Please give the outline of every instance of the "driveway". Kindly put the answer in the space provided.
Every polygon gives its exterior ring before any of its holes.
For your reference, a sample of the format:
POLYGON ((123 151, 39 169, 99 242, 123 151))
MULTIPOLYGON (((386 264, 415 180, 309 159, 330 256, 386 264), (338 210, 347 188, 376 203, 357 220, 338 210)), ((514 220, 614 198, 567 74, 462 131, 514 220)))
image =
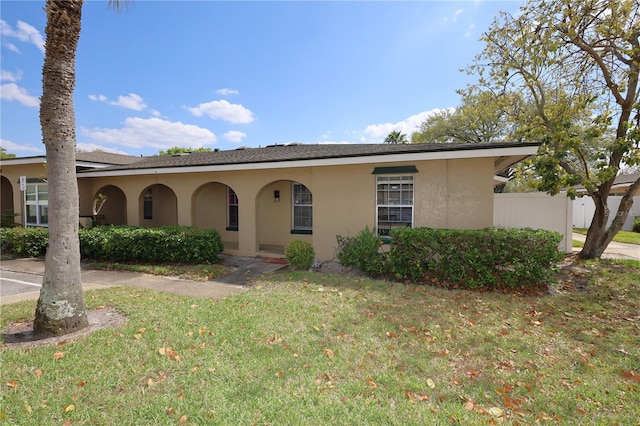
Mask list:
MULTIPOLYGON (((640 245, 628 244, 612 241, 608 246, 602 257, 605 258, 612 258, 636 260, 640 260, 640 245)), ((584 242, 587 236, 573 232, 572 237, 575 240, 584 242)), ((573 252, 579 252, 581 248, 574 248, 573 252)))

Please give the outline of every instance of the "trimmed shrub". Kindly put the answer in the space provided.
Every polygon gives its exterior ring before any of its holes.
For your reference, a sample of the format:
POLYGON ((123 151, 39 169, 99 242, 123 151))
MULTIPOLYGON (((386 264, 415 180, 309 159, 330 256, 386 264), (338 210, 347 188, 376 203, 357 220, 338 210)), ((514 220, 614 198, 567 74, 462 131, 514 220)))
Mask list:
MULTIPOLYGON (((203 229, 181 226, 153 228, 141 228, 130 226, 100 226, 87 229, 79 229, 80 251, 83 258, 97 259, 108 261, 198 263, 217 262, 223 247, 220 234, 214 229, 203 229)), ((28 257, 44 256, 48 243, 48 228, 23 228, 0 228, 0 247, 2 251, 28 257)))
POLYGON ((142 228, 130 226, 99 226, 79 230, 81 253, 82 257, 112 261, 197 263, 218 262, 218 255, 223 251, 223 245, 220 234, 214 229, 201 229, 193 227, 179 226, 170 226, 154 228, 142 228))
POLYGON ((419 282, 435 278, 440 282, 454 282, 461 287, 537 287, 549 283, 555 272, 555 264, 563 257, 556 247, 562 238, 558 233, 542 230, 516 229, 450 230, 425 228, 399 228, 391 231, 392 243, 390 254, 390 268, 397 279, 419 282))
POLYGON ((24 257, 39 257, 45 255, 48 244, 48 228, 32 227, 27 228, 17 227, 3 228, 0 228, 0 250, 4 253, 12 253, 24 257))
POLYGON ((640 216, 636 217, 635 216, 634 221, 632 227, 632 231, 635 232, 640 233, 640 216))
POLYGON ((313 265, 315 257, 315 252, 311 244, 302 240, 291 240, 285 247, 285 257, 290 266, 300 269, 308 269, 313 265))
POLYGON ((337 238, 338 246, 336 255, 338 260, 342 265, 356 268, 367 275, 374 276, 379 276, 387 273, 387 255, 379 251, 384 241, 375 232, 367 227, 352 237, 345 237, 338 235, 337 238))

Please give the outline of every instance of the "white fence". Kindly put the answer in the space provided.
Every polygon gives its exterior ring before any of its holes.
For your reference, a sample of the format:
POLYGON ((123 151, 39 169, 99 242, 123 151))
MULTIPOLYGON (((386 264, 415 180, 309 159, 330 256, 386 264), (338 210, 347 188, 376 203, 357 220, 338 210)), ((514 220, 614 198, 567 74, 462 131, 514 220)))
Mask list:
MULTIPOLYGON (((573 226, 579 228, 587 228, 590 226, 595 210, 595 205, 592 199, 587 196, 575 199, 573 205, 573 226)), ((634 196, 634 201, 622 229, 628 231, 632 230, 633 222, 635 217, 640 216, 640 196, 634 196)), ((620 204, 621 198, 620 196, 610 196, 608 199, 608 205, 610 212, 609 221, 608 219, 607 227, 610 225, 620 204)))
POLYGON ((572 232, 573 202, 564 192, 552 197, 545 193, 503 193, 494 195, 494 211, 493 222, 495 227, 508 227, 542 229, 558 232, 564 237, 559 245, 559 249, 565 252, 572 252, 572 232))

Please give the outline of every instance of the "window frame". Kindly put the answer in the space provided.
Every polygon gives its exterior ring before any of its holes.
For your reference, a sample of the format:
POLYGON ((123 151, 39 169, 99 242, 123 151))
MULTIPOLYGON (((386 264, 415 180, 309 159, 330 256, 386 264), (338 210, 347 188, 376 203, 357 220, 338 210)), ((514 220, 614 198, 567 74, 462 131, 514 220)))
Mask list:
POLYGON ((25 227, 48 227, 48 183, 43 181, 33 182, 28 181, 26 188, 23 192, 23 200, 25 216, 24 219, 24 223, 25 227), (35 206, 35 222, 29 221, 29 206, 35 206), (31 187, 35 188, 33 193, 34 199, 32 200, 28 200, 29 188, 31 187), (45 199, 41 199, 41 194, 46 194, 45 199), (43 208, 47 210, 43 215, 43 208), (42 219, 46 217, 46 221, 42 219))
POLYGON ((153 220, 153 198, 152 187, 149 187, 145 192, 143 196, 143 220, 153 220))
POLYGON ((406 174, 376 174, 375 186, 376 200, 375 222, 376 224, 376 234, 381 237, 388 238, 390 233, 393 228, 402 227, 414 227, 415 219, 415 178, 414 174, 406 174), (396 219, 390 219, 392 209, 397 210, 395 214, 400 217, 396 219), (386 209, 386 220, 382 218, 384 217, 382 209, 386 209), (398 189, 392 190, 392 185, 399 185, 398 189), (408 220, 406 210, 410 210, 408 220), (381 188, 380 185, 386 185, 386 188, 381 188), (404 188, 405 185, 410 186, 410 188, 404 188), (385 227, 380 227, 383 222, 385 227), (410 192, 410 200, 407 194, 410 192))
POLYGON ((291 234, 312 234, 313 226, 313 198, 311 190, 303 184, 292 180, 291 185, 292 223, 291 234), (310 225, 296 224, 297 219, 302 220, 306 219, 310 221, 310 225), (297 211, 299 212, 304 211, 300 208, 308 209, 310 213, 309 215, 296 215, 297 211))
POLYGON ((227 224, 226 231, 239 231, 239 203, 238 199, 237 194, 231 187, 227 186, 226 196, 227 206, 227 224), (232 215, 232 208, 235 208, 235 215, 232 215), (233 217, 235 216, 235 223, 233 223, 233 217))

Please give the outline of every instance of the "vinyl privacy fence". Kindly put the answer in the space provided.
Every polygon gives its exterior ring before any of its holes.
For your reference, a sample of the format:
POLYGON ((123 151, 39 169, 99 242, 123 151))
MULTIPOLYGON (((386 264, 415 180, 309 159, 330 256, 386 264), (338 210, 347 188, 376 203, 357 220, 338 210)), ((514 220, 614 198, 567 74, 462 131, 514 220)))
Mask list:
POLYGON ((563 237, 559 245, 560 250, 566 252, 572 252, 573 201, 563 193, 553 196, 543 193, 503 193, 494 195, 494 208, 493 223, 494 227, 507 227, 541 229, 550 230, 560 233, 563 237))

